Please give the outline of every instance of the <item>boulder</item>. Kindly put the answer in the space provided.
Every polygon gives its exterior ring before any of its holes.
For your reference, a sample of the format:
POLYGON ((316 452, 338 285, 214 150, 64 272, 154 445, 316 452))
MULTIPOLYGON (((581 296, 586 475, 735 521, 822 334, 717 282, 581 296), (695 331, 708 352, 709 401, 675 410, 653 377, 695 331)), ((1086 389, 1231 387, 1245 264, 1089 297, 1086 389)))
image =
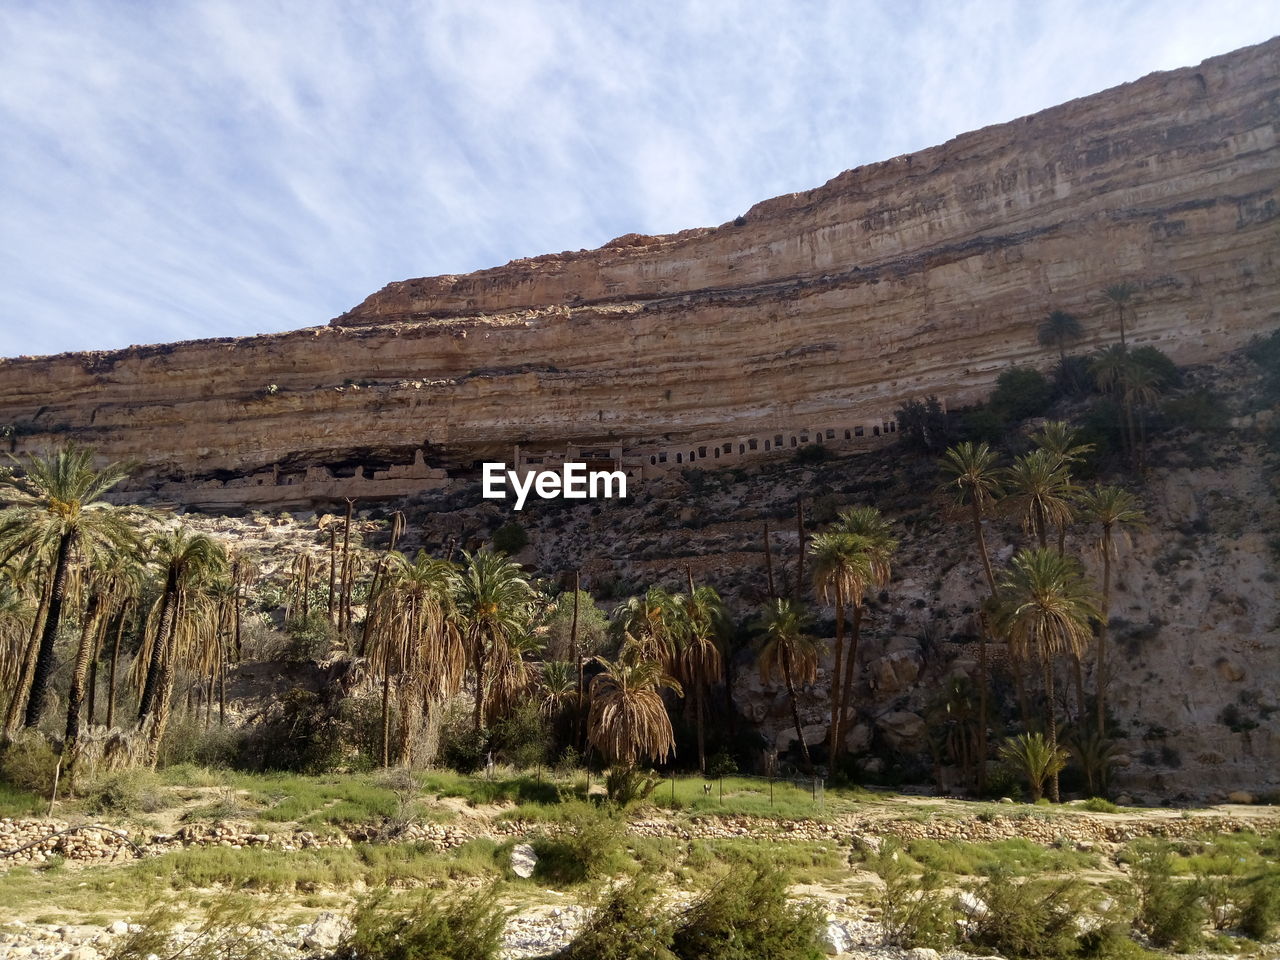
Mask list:
POLYGON ((874 661, 870 666, 870 674, 877 693, 884 695, 891 695, 902 691, 914 684, 920 673, 920 661, 917 653, 910 650, 901 650, 886 655, 874 661))
POLYGON ((863 722, 855 725, 845 733, 845 746, 851 754, 858 754, 866 751, 870 747, 872 736, 872 728, 863 722))
POLYGON ((302 937, 303 946, 313 951, 326 952, 334 950, 342 940, 345 932, 344 924, 335 914, 326 911, 321 913, 303 932, 302 937))
POLYGON ((983 917, 988 913, 989 909, 986 903, 972 892, 962 891, 957 895, 956 904, 958 909, 968 917, 983 917))
POLYGON ((521 878, 528 878, 532 876, 536 868, 538 859, 531 844, 523 843, 514 846, 511 852, 510 863, 512 871, 521 878))
POLYGON ((891 747, 899 752, 914 752, 923 746, 926 729, 925 721, 918 714, 908 711, 894 711, 883 716, 877 721, 877 725, 884 734, 891 747))
POLYGON ((823 947, 826 954, 833 956, 840 955, 848 952, 850 945, 850 940, 844 928, 837 922, 833 920, 828 920, 823 936, 823 947))
POLYGON ((1215 666, 1222 679, 1231 682, 1239 682, 1243 680, 1246 675, 1244 670, 1238 665, 1229 659, 1222 657, 1216 661, 1215 666))
POLYGON ((1250 793, 1246 791, 1234 791, 1228 794, 1227 799, 1229 803, 1249 805, 1255 803, 1255 797, 1250 793))

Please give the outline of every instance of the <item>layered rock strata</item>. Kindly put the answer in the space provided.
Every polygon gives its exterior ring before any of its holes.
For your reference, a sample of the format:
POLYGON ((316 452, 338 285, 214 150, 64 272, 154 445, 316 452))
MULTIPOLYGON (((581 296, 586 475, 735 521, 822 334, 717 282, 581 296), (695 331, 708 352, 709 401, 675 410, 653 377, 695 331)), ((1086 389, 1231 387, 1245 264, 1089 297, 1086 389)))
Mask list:
POLYGON ((626 236, 595 250, 531 258, 474 274, 394 282, 328 325, 283 334, 0 361, 0 417, 16 450, 35 449, 69 437, 95 445, 104 456, 137 460, 144 471, 135 494, 213 505, 290 503, 346 496, 395 496, 444 483, 481 459, 556 456, 605 459, 641 475, 692 463, 718 466, 816 441, 859 446, 887 427, 902 401, 934 393, 952 405, 981 398, 1009 363, 1051 363, 1036 337, 1037 323, 1053 308, 1082 318, 1087 348, 1115 340, 1117 326, 1100 290, 1123 280, 1139 289, 1128 327, 1133 343, 1157 343, 1182 362, 1209 359, 1280 323, 1280 42, 1279 38, 1186 68, 1158 74, 919 152, 845 172, 820 188, 763 202, 729 224, 662 237, 626 236))

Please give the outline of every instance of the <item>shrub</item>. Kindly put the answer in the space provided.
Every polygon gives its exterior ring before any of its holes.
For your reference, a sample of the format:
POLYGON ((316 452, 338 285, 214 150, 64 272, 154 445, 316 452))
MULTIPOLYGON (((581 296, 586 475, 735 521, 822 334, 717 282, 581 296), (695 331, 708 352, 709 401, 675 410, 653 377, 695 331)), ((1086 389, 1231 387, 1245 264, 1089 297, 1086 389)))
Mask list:
POLYGON ((194 922, 172 905, 159 906, 151 909, 131 932, 116 942, 106 955, 109 960, 147 960, 156 956, 194 960, 273 960, 287 956, 291 951, 274 942, 270 936, 264 935, 269 919, 267 911, 250 896, 229 893, 220 895, 206 907, 200 921, 194 922), (183 921, 182 934, 178 933, 178 920, 183 921))
POLYGON ((903 442, 925 453, 941 453, 953 439, 948 417, 937 397, 931 395, 923 401, 914 399, 908 401, 898 409, 895 415, 899 428, 900 437, 903 442))
POLYGON ((1238 904, 1240 929, 1252 939, 1265 942, 1275 939, 1280 925, 1280 872, 1273 870, 1242 883, 1237 900, 1238 904))
POLYGON ((1174 877, 1172 857, 1167 843, 1153 843, 1140 848, 1132 873, 1139 900, 1138 924, 1156 946, 1176 948, 1185 952, 1201 942, 1207 916, 1200 885, 1190 880, 1180 880, 1174 877))
POLYGON ((1088 395, 1093 389, 1093 379, 1090 372, 1090 361, 1087 356, 1071 355, 1060 361, 1055 367, 1053 373, 1053 387, 1059 395, 1076 397, 1088 395))
POLYGON ((1130 350, 1129 354, 1132 361, 1148 370, 1155 375, 1157 389, 1164 390, 1179 385, 1182 379, 1181 372, 1173 361, 1164 353, 1154 346, 1143 346, 1130 350))
POLYGON ((1015 366, 1004 371, 998 376, 996 388, 989 401, 991 409, 1005 421, 1018 421, 1039 415, 1044 412, 1052 401, 1053 393, 1052 387, 1041 373, 1033 368, 1015 366))
POLYGON ((489 735, 486 730, 474 730, 468 721, 451 723, 441 734, 440 756, 443 763, 461 774, 472 774, 482 767, 487 759, 489 735))
POLYGON ((1121 809, 1114 803, 1101 797, 1092 797, 1084 802, 1083 807, 1090 812, 1101 813, 1117 813, 1121 809))
POLYGON ((712 778, 720 778, 728 776, 732 776, 738 772, 738 764, 732 756, 724 751, 720 751, 708 758, 708 776, 712 778))
POLYGON ((816 904, 791 902, 786 897, 787 879, 785 873, 766 864, 737 864, 726 877, 696 900, 679 920, 672 941, 673 953, 684 960, 719 958, 726 960, 819 960, 824 956, 821 937, 824 927, 824 913, 816 904))
POLYGON ((100 814, 105 813, 125 816, 141 813, 154 813, 166 807, 161 780, 153 771, 145 769, 128 769, 110 773, 94 781, 85 793, 85 798, 91 811, 100 814))
POLYGON ((986 911, 977 911, 970 922, 969 937, 974 945, 1007 956, 1034 958, 1069 956, 1077 949, 1077 920, 1083 905, 1083 885, 1074 879, 1017 881, 1006 871, 1000 868, 975 893, 987 907, 986 911))
POLYGON ((552 732, 548 718, 540 711, 538 703, 531 699, 524 701, 496 726, 493 733, 493 746, 506 761, 521 769, 525 769, 545 763, 552 740, 552 732))
POLYGON ((1208 390, 1200 389, 1186 395, 1169 399, 1162 406, 1162 412, 1169 427, 1175 428, 1179 427, 1198 432, 1219 432, 1229 425, 1229 415, 1221 400, 1208 390))
POLYGON ((539 859, 534 873, 540 880, 559 885, 568 885, 607 875, 622 866, 624 825, 621 820, 589 804, 571 804, 562 811, 556 832, 546 834, 534 840, 533 847, 539 859))
POLYGON ((334 955, 339 960, 490 960, 497 957, 505 919, 492 888, 466 894, 442 895, 432 890, 395 898, 385 894, 376 895, 360 904, 351 917, 351 928, 334 955))
POLYGON ((607 794, 611 802, 625 808, 635 802, 647 799, 662 780, 654 774, 642 772, 630 767, 611 767, 606 774, 605 783, 607 794))
POLYGON ((58 758, 47 740, 35 730, 26 730, 17 734, 11 742, 0 751, 0 780, 20 789, 48 798, 52 791, 58 758))
POLYGON ((814 464, 823 462, 829 459, 831 454, 829 449, 823 445, 814 443, 799 447, 794 456, 794 462, 798 464, 814 464))
POLYGON ((651 876, 643 874, 604 893, 573 941, 556 956, 564 960, 675 960, 670 949, 673 931, 672 920, 658 904, 656 883, 651 876))
POLYGON ((937 872, 929 871, 916 875, 897 840, 887 840, 882 845, 880 851, 868 860, 868 867, 879 876, 884 885, 878 899, 881 929, 886 943, 900 947, 946 947, 954 941, 955 918, 947 897, 940 891, 941 881, 937 872))
POLYGON ((296 615, 285 623, 285 632, 287 639, 280 652, 281 659, 296 663, 320 660, 328 653, 336 636, 336 629, 324 611, 317 609, 312 609, 307 616, 296 615))
POLYGON ((529 542, 529 537, 527 532, 521 524, 513 520, 498 528, 491 539, 495 551, 512 555, 520 552, 529 542))

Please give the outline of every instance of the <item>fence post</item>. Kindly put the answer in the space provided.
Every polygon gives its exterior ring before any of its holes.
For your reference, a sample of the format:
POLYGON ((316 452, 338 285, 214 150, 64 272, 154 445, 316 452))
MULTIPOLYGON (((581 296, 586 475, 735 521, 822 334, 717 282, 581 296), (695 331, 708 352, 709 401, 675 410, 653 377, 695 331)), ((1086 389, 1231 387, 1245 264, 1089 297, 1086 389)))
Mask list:
POLYGON ((671 801, 674 809, 675 793, 675 776, 674 771, 671 776, 671 801))
POLYGON ((769 788, 770 804, 772 808, 774 799, 774 781, 772 776, 770 776, 769 781, 769 788))
POLYGON ((723 804, 723 777, 719 777, 719 799, 721 804, 723 804))

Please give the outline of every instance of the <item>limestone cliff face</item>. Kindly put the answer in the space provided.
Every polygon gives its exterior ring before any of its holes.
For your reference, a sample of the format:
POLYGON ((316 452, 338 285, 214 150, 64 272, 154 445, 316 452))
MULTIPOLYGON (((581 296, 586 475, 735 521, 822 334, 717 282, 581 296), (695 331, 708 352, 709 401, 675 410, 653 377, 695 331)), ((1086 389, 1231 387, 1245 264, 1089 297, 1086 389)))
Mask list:
POLYGON ((1158 342, 1181 362, 1211 358, 1280 323, 1280 38, 1185 69, 1162 73, 910 155, 846 172, 818 189, 762 202, 732 224, 662 237, 627 236, 596 250, 539 257, 460 277, 441 277, 393 283, 329 325, 284 334, 0 361, 0 423, 12 424, 18 450, 70 435, 97 446, 106 456, 139 459, 150 476, 215 483, 254 473, 259 486, 303 481, 306 466, 341 464, 354 494, 378 467, 408 463, 424 448, 429 467, 451 467, 512 449, 598 443, 647 454, 677 444, 880 421, 907 398, 935 393, 951 404, 980 398, 1008 363, 1049 361, 1035 337, 1035 325, 1052 308, 1081 316, 1090 346, 1114 340, 1114 322, 1099 292, 1121 280, 1139 287, 1132 341, 1158 342))

